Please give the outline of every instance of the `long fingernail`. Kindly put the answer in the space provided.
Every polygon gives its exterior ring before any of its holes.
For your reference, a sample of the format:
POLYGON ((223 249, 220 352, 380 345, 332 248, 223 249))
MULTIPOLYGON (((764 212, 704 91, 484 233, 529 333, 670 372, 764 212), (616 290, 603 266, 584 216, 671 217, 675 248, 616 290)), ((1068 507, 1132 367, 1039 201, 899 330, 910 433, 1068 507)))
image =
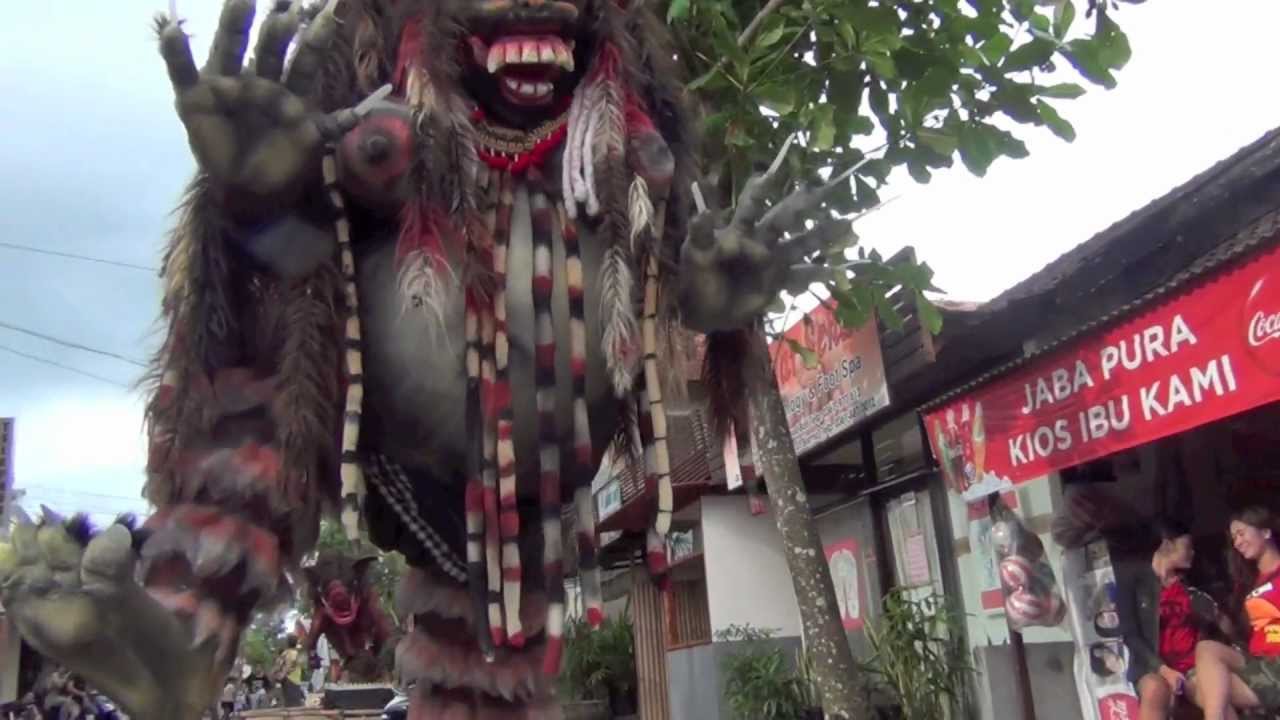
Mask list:
POLYGON ((363 117, 373 110, 375 105, 391 95, 393 88, 392 84, 388 83, 379 88, 372 93, 354 108, 355 114, 359 117, 363 117))

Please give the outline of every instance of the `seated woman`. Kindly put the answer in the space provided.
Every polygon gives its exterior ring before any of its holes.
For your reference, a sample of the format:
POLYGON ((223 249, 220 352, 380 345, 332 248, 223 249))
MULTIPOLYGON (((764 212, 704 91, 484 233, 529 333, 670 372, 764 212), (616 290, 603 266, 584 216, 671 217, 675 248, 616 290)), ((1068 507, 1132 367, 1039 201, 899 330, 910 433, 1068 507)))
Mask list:
MULTIPOLYGON (((1148 562, 1118 567, 1116 602, 1120 632, 1130 654, 1129 678, 1139 694, 1141 720, 1165 720, 1186 686, 1186 675, 1194 666, 1196 647, 1206 629, 1216 618, 1216 605, 1208 596, 1186 584, 1182 576, 1192 565, 1194 551, 1190 532, 1182 525, 1172 522, 1159 522, 1156 527, 1158 545, 1148 562)), ((1096 622, 1100 635, 1107 626, 1101 616, 1096 622)))
POLYGON ((1195 668, 1196 700, 1203 709, 1205 720, 1236 720, 1238 710, 1257 708, 1280 709, 1280 545, 1280 524, 1274 514, 1262 507, 1250 507, 1234 515, 1229 526, 1229 536, 1234 552, 1229 554, 1229 569, 1251 631, 1246 651, 1217 642, 1203 641, 1197 646, 1195 668))

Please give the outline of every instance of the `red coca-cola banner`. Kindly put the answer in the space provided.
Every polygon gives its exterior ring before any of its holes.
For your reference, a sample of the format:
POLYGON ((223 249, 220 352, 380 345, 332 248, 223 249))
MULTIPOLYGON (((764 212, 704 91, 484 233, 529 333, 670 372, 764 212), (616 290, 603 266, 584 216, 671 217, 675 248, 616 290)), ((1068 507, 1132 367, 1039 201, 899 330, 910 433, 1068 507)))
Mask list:
POLYGON ((1131 319, 1075 342, 924 416, 932 448, 949 486, 968 499, 1185 430, 1280 399, 1280 246, 1142 311, 1131 319))

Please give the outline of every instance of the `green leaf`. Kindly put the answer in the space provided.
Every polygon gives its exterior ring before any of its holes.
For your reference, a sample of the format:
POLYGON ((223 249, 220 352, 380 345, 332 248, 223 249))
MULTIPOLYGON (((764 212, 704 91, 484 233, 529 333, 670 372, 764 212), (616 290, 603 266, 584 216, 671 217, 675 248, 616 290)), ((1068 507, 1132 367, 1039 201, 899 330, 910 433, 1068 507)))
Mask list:
POLYGON ((1060 83, 1048 86, 1037 86, 1037 91, 1040 96, 1048 98, 1061 99, 1077 99, 1085 94, 1084 88, 1077 84, 1073 83, 1060 83))
POLYGON ((815 107, 810 127, 812 134, 810 147, 815 150, 821 151, 830 149, 834 145, 836 129, 834 110, 834 105, 825 104, 815 107))
POLYGON ((689 83, 687 87, 689 91, 695 91, 701 89, 717 76, 720 71, 718 67, 713 67, 689 83))
POLYGON ((866 209, 874 207, 880 204, 880 199, 876 190, 859 175, 855 181, 856 195, 859 207, 866 209))
POLYGON ((898 74, 896 65, 892 57, 886 54, 870 54, 865 57, 869 67, 874 74, 884 79, 892 79, 896 78, 898 74))
POLYGON ((1124 67, 1131 58, 1132 52, 1128 38, 1115 22, 1107 15, 1102 15, 1100 22, 1100 28, 1097 36, 1100 42, 1100 60, 1110 69, 1119 69, 1124 67))
POLYGON ((762 49, 767 48, 781 40, 787 30, 783 24, 759 34, 752 43, 752 49, 762 49))
POLYGON ((989 136, 982 131, 980 123, 970 123, 961 127, 958 147, 962 162, 970 172, 979 177, 983 177, 996 156, 996 151, 989 136))
POLYGON ((799 88, 793 84, 776 84, 763 87, 755 92, 755 97, 761 104, 780 115, 786 115, 792 112, 796 107, 799 88))
POLYGON ((1075 18, 1076 13, 1073 0, 1062 0, 1055 10, 1053 28, 1053 34, 1059 41, 1064 40, 1075 18))
POLYGON ((989 64, 993 65, 998 65, 1012 45, 1012 39, 1007 35, 1003 33, 999 33, 994 36, 982 44, 979 49, 982 54, 989 64))
POLYGON ((818 367, 819 363, 819 355, 813 350, 806 347, 794 338, 788 337, 783 337, 791 351, 800 357, 804 364, 805 368, 810 369, 818 367))
POLYGON ((877 315, 884 324, 891 330, 900 332, 905 328, 905 324, 904 320, 896 308, 888 300, 884 292, 876 290, 872 290, 872 296, 877 315))
POLYGON ((940 311, 921 291, 915 292, 917 314, 921 324, 931 335, 937 335, 941 332, 943 324, 943 319, 940 311))
POLYGON ((669 24, 687 17, 690 9, 690 0, 672 0, 668 8, 667 17, 667 21, 669 24))
POLYGON ((1056 109, 1042 100, 1037 100, 1036 104, 1040 116, 1044 123, 1055 135, 1068 142, 1072 142, 1076 137, 1076 132, 1073 126, 1058 113, 1056 109))
POLYGON ((1114 88, 1117 83, 1110 71, 1101 61, 1093 41, 1081 39, 1070 42, 1062 51, 1074 68, 1084 77, 1094 83, 1109 89, 1114 88))
POLYGON ((959 141, 955 135, 943 129, 922 128, 917 134, 919 141, 940 154, 949 155, 953 154, 958 147, 959 141))
POLYGON ((927 165, 913 160, 908 163, 908 172, 915 181, 921 184, 928 184, 932 178, 932 174, 927 165))
POLYGON ((1009 53, 1001 67, 1006 73, 1019 72, 1042 66, 1049 62, 1056 50, 1055 43, 1039 39, 1035 39, 1020 46, 1009 53))

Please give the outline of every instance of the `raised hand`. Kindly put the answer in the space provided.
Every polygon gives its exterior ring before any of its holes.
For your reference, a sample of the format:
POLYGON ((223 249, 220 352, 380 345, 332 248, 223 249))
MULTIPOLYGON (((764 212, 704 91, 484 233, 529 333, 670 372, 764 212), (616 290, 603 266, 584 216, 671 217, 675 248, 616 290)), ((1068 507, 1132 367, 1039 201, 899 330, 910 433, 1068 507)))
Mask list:
POLYGON ((20 521, 8 545, 0 545, 0 579, 4 607, 22 635, 38 652, 55 660, 122 705, 135 720, 196 720, 215 700, 235 642, 223 632, 208 633, 198 608, 168 607, 135 582, 135 532, 125 524, 114 524, 94 537, 83 518, 65 522, 50 514, 40 525, 20 521))
POLYGON ((832 218, 821 210, 823 200, 847 179, 847 172, 821 187, 797 189, 777 202, 769 203, 782 189, 776 161, 769 172, 751 178, 746 184, 735 210, 730 213, 703 211, 692 222, 680 256, 680 298, 682 317, 689 328, 704 332, 740 329, 757 320, 785 289, 798 293, 830 273, 828 268, 807 264, 806 257, 852 235, 850 221, 832 218))
POLYGON ((334 13, 339 0, 330 0, 302 32, 294 58, 285 72, 285 54, 301 23, 301 2, 276 2, 261 27, 251 67, 243 65, 254 17, 254 0, 226 0, 205 67, 197 69, 187 36, 176 19, 164 15, 156 20, 161 49, 175 93, 177 112, 186 129, 193 154, 204 171, 226 190, 245 199, 273 203, 299 190, 307 172, 317 167, 323 141, 336 139, 357 125, 360 115, 354 108, 329 114, 319 112, 306 100, 313 92, 324 56, 337 35, 338 21, 334 13))

